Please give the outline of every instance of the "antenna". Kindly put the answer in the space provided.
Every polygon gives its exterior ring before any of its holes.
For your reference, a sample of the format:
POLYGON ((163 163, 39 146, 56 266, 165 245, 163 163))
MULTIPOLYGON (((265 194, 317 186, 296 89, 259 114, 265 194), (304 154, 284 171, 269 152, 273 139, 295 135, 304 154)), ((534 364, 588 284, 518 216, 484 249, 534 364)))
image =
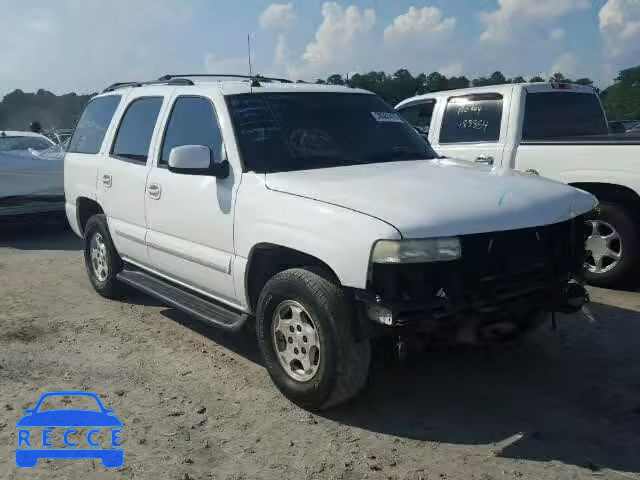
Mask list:
POLYGON ((251 37, 250 32, 247 36, 248 57, 249 71, 249 76, 251 80, 250 89, 251 87, 251 93, 253 93, 253 78, 252 69, 251 48, 251 37))
POLYGON ((249 71, 249 76, 252 77, 253 77, 252 72, 252 68, 251 49, 251 38, 249 33, 247 36, 248 55, 249 71))

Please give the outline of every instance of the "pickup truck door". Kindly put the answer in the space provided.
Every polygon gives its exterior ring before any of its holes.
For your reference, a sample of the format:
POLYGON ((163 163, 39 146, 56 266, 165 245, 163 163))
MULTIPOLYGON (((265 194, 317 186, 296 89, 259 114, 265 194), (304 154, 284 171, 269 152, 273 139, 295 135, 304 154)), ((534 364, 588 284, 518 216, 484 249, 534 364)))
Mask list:
POLYGON ((212 161, 219 162, 226 158, 226 154, 217 111, 226 111, 222 96, 213 98, 201 96, 181 95, 178 89, 171 103, 170 111, 160 138, 156 158, 147 179, 145 196, 146 216, 148 224, 147 243, 150 268, 172 280, 198 290, 230 305, 237 305, 235 291, 231 271, 234 254, 233 231, 233 203, 241 175, 234 175, 232 167, 227 178, 219 179, 208 173, 189 174, 177 173, 169 170, 168 161, 171 149, 184 145, 204 145, 210 148, 212 161))
POLYGON ((159 125, 158 120, 167 102, 162 94, 151 96, 138 93, 134 90, 123 103, 121 115, 117 115, 107 152, 99 166, 97 191, 98 199, 106 214, 112 239, 120 255, 126 259, 144 263, 147 259, 147 249, 145 244, 146 228, 144 205, 145 185, 150 166, 148 160, 150 155, 151 141, 159 125))
POLYGON ((511 95, 505 93, 503 88, 500 93, 487 91, 480 93, 453 96, 440 100, 440 104, 436 110, 436 119, 433 123, 429 136, 429 140, 436 152, 443 156, 463 159, 495 166, 503 166, 503 159, 508 131, 508 120, 510 108, 511 95))

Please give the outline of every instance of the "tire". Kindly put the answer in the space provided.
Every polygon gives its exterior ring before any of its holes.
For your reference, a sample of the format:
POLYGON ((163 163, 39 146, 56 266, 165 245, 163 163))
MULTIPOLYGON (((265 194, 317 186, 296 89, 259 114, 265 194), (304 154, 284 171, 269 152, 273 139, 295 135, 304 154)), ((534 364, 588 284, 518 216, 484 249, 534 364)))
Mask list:
POLYGON ((346 297, 341 287, 321 274, 305 269, 290 269, 277 274, 264 287, 258 301, 256 331, 259 346, 269 374, 280 391, 292 402, 308 410, 320 410, 330 408, 355 396, 365 385, 369 370, 371 355, 371 349, 369 340, 355 342, 352 330, 354 311, 353 305, 346 297), (319 341, 317 369, 310 379, 292 377, 291 368, 286 370, 280 359, 273 329, 280 324, 274 316, 286 307, 287 303, 298 304, 304 311, 300 318, 310 318, 319 341))
POLYGON ((116 275, 123 269, 122 261, 113 244, 109 231, 105 215, 101 214, 92 216, 88 221, 85 227, 84 236, 85 243, 84 250, 85 266, 91 283, 96 292, 106 298, 117 298, 121 296, 125 287, 116 279, 116 275), (95 265, 92 256, 92 243, 94 239, 99 240, 104 247, 102 250, 100 259, 98 265, 95 265), (100 265, 100 269, 96 268, 100 265))
MULTIPOLYGON (((619 237, 619 243, 613 243, 613 249, 620 248, 620 258, 611 269, 606 269, 613 264, 606 265, 599 271, 595 271, 595 259, 589 252, 591 240, 587 239, 587 258, 585 272, 585 279, 592 285, 604 287, 615 285, 629 280, 638 264, 640 257, 640 243, 639 232, 631 212, 624 207, 616 203, 602 202, 592 217, 589 218, 588 222, 599 222, 604 230, 596 235, 606 236, 609 232, 609 227, 616 232, 619 237)), ((597 244, 593 244, 593 248, 597 248, 597 244)), ((593 237, 594 231, 590 231, 593 237)))

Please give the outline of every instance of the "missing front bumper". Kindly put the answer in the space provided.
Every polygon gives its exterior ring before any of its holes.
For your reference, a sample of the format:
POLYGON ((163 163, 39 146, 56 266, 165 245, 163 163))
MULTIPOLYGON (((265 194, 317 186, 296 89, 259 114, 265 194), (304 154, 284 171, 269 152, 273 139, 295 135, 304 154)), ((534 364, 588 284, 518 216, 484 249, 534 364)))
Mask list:
POLYGON ((589 296, 583 285, 574 280, 555 281, 545 288, 514 289, 510 293, 495 297, 478 298, 475 294, 452 297, 445 295, 430 297, 426 302, 388 302, 380 296, 366 291, 356 292, 361 317, 373 325, 372 332, 374 336, 387 335, 417 335, 438 343, 467 343, 472 344, 493 342, 516 337, 539 326, 554 312, 571 314, 581 310, 584 305, 589 302, 589 296))

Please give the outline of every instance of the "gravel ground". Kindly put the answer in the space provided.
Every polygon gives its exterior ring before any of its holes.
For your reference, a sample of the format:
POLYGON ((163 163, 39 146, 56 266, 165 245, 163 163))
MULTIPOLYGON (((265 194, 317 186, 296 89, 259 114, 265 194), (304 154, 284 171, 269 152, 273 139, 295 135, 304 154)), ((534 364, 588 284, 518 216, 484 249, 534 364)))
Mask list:
POLYGON ((592 290, 594 321, 582 316, 560 318, 557 333, 544 328, 523 343, 488 350, 458 349, 430 352, 404 365, 386 365, 379 360, 366 389, 356 401, 322 415, 311 414, 292 405, 276 391, 260 361, 255 339, 249 335, 228 336, 133 291, 124 301, 106 301, 93 292, 85 274, 80 251, 82 243, 68 231, 54 225, 0 225, 0 478, 83 479, 87 478, 222 479, 364 479, 537 479, 640 478, 640 293, 592 290), (124 466, 114 471, 103 468, 98 460, 42 460, 34 470, 17 469, 13 460, 18 437, 15 425, 25 408, 32 408, 42 393, 57 390, 85 390, 97 393, 107 408, 113 408, 123 423, 124 466))

